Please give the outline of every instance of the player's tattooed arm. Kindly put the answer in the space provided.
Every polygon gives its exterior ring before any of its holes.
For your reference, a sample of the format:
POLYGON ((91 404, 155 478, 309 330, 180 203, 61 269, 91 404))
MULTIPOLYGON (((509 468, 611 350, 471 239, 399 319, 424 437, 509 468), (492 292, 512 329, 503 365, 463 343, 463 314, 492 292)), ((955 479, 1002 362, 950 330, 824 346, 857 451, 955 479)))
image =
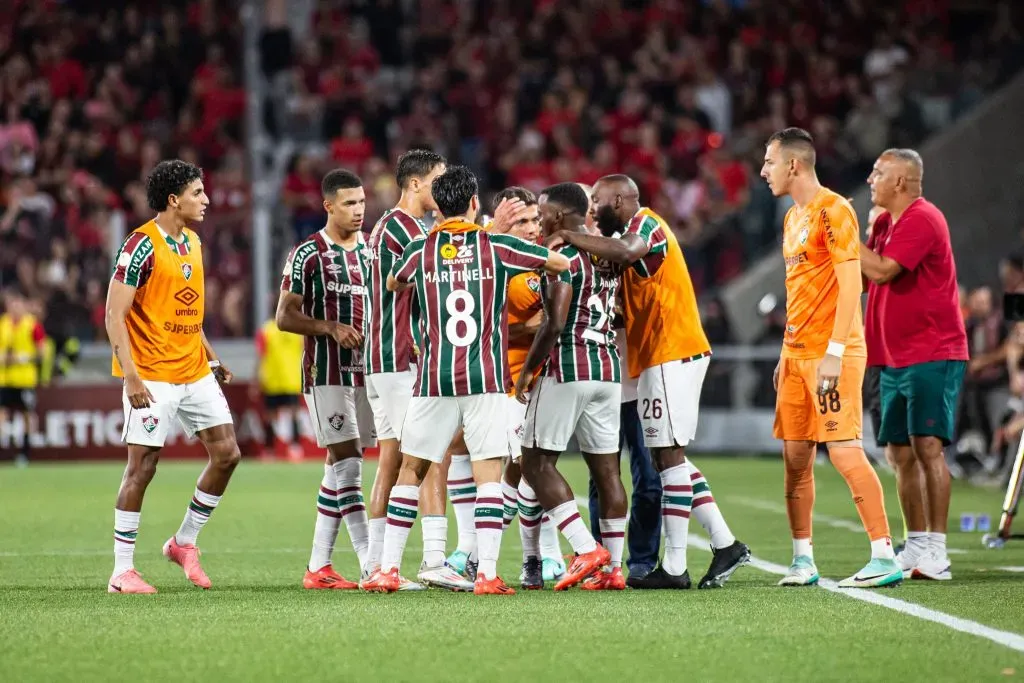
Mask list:
POLYGON ((546 295, 544 301, 544 317, 536 334, 519 376, 516 387, 516 398, 521 402, 526 403, 526 394, 531 380, 540 366, 549 355, 566 323, 572 294, 572 286, 567 282, 551 278, 548 282, 546 295))
POLYGON ((560 244, 569 244, 581 250, 618 265, 627 266, 641 259, 650 251, 649 247, 639 235, 629 234, 611 238, 572 231, 559 231, 548 239, 547 246, 552 249, 560 244))
POLYGON ((107 300, 105 308, 105 328, 115 356, 124 378, 125 391, 131 406, 138 409, 149 407, 155 400, 140 378, 130 351, 129 335, 126 323, 126 318, 134 300, 137 288, 112 279, 108 288, 107 300))
POLYGON ((302 312, 303 297, 290 291, 281 291, 275 318, 278 328, 283 331, 306 336, 330 336, 342 346, 350 349, 359 348, 363 341, 362 333, 351 326, 334 321, 318 320, 307 315, 302 312))

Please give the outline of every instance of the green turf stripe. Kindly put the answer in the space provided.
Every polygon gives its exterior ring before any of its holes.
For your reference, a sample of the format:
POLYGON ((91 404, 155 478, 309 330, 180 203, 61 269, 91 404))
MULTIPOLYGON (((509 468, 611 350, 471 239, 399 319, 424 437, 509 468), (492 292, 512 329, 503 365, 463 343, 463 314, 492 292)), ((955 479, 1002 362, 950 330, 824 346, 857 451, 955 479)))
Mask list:
POLYGON ((390 505, 387 508, 387 513, 389 516, 402 517, 408 519, 415 519, 417 515, 416 509, 412 509, 390 505))
POLYGON ((692 496, 675 496, 663 495, 663 504, 674 505, 689 507, 692 505, 692 496))
POLYGON ((483 517, 502 518, 504 514, 503 509, 495 507, 482 507, 478 506, 475 510, 475 517, 483 517))
POLYGON ((320 505, 326 508, 332 508, 337 509, 339 506, 339 502, 335 499, 325 497, 321 495, 318 495, 317 502, 320 505))

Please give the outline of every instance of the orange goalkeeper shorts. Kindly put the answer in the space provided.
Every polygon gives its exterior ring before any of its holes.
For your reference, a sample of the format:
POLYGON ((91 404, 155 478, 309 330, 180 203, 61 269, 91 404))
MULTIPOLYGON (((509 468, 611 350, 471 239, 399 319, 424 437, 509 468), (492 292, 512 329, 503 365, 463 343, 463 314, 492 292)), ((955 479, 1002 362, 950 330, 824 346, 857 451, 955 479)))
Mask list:
POLYGON ((863 414, 862 389, 866 366, 866 357, 847 357, 843 359, 837 388, 828 394, 819 395, 817 377, 818 359, 796 359, 783 357, 780 362, 774 431, 775 438, 790 441, 813 441, 821 443, 862 439, 863 414))

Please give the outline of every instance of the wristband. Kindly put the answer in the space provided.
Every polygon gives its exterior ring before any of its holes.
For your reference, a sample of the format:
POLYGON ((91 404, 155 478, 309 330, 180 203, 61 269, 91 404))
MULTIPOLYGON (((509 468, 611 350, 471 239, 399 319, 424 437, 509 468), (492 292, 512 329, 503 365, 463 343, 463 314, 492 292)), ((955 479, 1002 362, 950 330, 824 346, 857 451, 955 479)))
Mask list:
POLYGON ((208 363, 210 370, 214 370, 218 368, 222 365, 220 361, 218 360, 213 360, 208 363))
POLYGON ((845 344, 830 340, 827 347, 826 354, 834 356, 840 358, 843 356, 845 349, 845 344))

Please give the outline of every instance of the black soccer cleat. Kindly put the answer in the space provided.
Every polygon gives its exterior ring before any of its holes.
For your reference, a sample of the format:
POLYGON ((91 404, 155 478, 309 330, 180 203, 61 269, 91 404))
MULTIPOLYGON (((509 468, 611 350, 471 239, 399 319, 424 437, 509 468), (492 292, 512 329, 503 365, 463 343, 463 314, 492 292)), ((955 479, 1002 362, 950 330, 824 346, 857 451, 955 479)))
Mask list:
POLYGON ((666 572, 660 564, 658 567, 644 577, 629 577, 627 580, 627 586, 635 589, 658 590, 674 589, 681 590, 686 590, 691 588, 691 580, 687 570, 682 575, 672 575, 666 572))
POLYGON ((707 572, 698 585, 699 589, 721 588, 735 571, 750 560, 751 554, 748 546, 737 540, 731 545, 725 548, 713 549, 713 559, 707 572))
POLYGON ((470 560, 468 558, 465 567, 465 574, 467 579, 472 582, 476 581, 478 570, 478 566, 479 562, 476 560, 470 560))
POLYGON ((525 590, 542 590, 544 586, 543 572, 541 560, 535 556, 531 556, 523 564, 523 571, 521 581, 521 588, 525 590))

